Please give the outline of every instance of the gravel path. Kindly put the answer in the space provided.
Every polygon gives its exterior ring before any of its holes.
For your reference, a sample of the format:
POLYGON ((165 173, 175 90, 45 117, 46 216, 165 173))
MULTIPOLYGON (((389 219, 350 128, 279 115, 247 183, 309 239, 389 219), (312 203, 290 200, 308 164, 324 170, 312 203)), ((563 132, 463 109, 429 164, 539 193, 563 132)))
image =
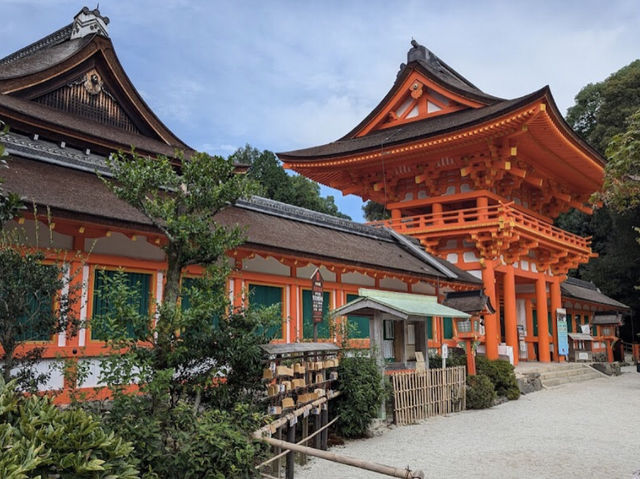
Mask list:
MULTIPOLYGON (((631 367, 626 367, 622 376, 610 378, 600 378, 581 383, 569 384, 523 396, 518 400, 485 410, 464 412, 445 417, 432 418, 418 425, 393 428, 375 438, 348 442, 345 446, 334 447, 330 451, 392 466, 423 470, 427 478, 608 478, 631 479, 640 468, 640 375, 631 367)), ((375 473, 313 458, 308 465, 296 470, 295 479, 330 479, 384 477, 375 473)))

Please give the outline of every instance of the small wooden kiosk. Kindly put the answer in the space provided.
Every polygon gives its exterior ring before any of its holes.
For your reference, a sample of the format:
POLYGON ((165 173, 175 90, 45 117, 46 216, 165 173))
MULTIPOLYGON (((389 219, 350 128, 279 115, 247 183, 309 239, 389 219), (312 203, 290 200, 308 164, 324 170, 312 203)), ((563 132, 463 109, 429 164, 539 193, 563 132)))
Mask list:
POLYGON ((595 341, 601 342, 599 343, 606 348, 607 360, 609 362, 614 362, 614 356, 613 351, 614 345, 618 340, 618 328, 622 323, 622 317, 619 311, 599 311, 594 313, 591 322, 592 335, 595 341))
POLYGON ((592 345, 593 339, 590 334, 582 333, 568 333, 569 341, 569 361, 578 362, 591 362, 593 357, 592 354, 592 345))
POLYGON ((428 355, 427 317, 447 317, 469 320, 471 315, 438 303, 435 296, 375 290, 360 288, 358 298, 331 312, 332 316, 341 316, 351 314, 370 317, 370 342, 372 353, 376 355, 381 370, 415 369, 416 364, 416 353, 420 351, 425 359, 428 355))
POLYGON ((470 314, 471 318, 457 318, 456 325, 457 337, 464 341, 467 360, 467 369, 469 375, 476 375, 475 358, 475 352, 473 346, 474 342, 479 341, 484 334, 480 327, 483 323, 482 315, 487 314, 493 314, 496 312, 490 301, 490 298, 481 290, 474 290, 472 291, 448 292, 443 303, 446 306, 470 314))

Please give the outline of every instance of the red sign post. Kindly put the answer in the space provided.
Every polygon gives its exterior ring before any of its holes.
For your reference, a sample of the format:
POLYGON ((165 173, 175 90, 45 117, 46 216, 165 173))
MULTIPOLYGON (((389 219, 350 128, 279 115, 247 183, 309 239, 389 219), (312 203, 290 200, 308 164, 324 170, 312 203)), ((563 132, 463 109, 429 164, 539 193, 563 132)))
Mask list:
POLYGON ((322 322, 323 318, 323 279, 319 269, 316 269, 311 277, 312 285, 312 310, 313 332, 313 340, 318 341, 318 324, 322 322))

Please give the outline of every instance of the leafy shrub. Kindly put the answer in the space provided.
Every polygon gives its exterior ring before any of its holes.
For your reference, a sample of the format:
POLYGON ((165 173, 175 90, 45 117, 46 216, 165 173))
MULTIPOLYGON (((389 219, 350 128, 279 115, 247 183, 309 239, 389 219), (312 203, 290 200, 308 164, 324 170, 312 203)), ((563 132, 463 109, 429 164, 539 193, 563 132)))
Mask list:
POLYGON ((500 360, 491 360, 479 355, 476 359, 477 373, 488 376, 492 383, 498 396, 505 396, 510 400, 516 400, 520 397, 520 392, 515 375, 513 366, 508 361, 500 360))
POLYGON ((6 383, 0 378, 0 448, 3 452, 0 456, 0 477, 8 479, 47 478, 133 479, 140 477, 130 454, 133 448, 130 443, 124 441, 113 433, 107 433, 96 418, 85 411, 78 409, 59 410, 49 399, 36 396, 26 397, 15 391, 15 382, 6 383))
POLYGON ((122 396, 115 399, 110 410, 105 416, 105 422, 116 432, 131 439, 134 445, 133 454, 139 459, 144 479, 170 479, 197 478, 214 479, 254 477, 255 471, 254 466, 262 451, 262 446, 249 437, 249 432, 260 428, 262 416, 251 413, 246 405, 238 405, 230 411, 211 409, 195 412, 193 404, 182 402, 164 411, 154 407, 147 396, 122 396))
POLYGON ((361 437, 365 435, 372 420, 377 416, 378 410, 385 396, 382 384, 382 376, 377 367, 375 359, 363 356, 347 357, 342 359, 338 368, 338 389, 342 393, 336 400, 336 411, 340 416, 336 424, 339 432, 342 436, 349 438, 361 437))
MULTIPOLYGON (((446 367, 466 366, 466 353, 464 349, 456 347, 455 348, 451 347, 453 348, 449 348, 449 352, 448 357, 446 363, 446 367)), ((432 369, 442 368, 442 356, 437 353, 433 354, 429 354, 429 368, 432 369)))
POLYGON ((484 409, 492 406, 496 395, 493 384, 488 376, 480 374, 473 376, 467 376, 467 400, 466 405, 467 409, 484 409))

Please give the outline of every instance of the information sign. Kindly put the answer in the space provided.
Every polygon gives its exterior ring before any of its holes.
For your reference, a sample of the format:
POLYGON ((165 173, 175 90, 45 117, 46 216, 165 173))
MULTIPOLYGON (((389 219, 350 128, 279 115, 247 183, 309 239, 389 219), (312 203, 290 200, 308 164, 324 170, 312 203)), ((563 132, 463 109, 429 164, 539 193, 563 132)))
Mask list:
POLYGON ((312 319, 314 323, 321 323, 323 319, 323 279, 319 269, 316 269, 313 274, 311 278, 312 282, 312 319))
POLYGON ((557 328, 558 336, 558 354, 562 356, 566 356, 569 354, 568 333, 566 314, 566 309, 562 308, 558 308, 556 311, 557 328))

